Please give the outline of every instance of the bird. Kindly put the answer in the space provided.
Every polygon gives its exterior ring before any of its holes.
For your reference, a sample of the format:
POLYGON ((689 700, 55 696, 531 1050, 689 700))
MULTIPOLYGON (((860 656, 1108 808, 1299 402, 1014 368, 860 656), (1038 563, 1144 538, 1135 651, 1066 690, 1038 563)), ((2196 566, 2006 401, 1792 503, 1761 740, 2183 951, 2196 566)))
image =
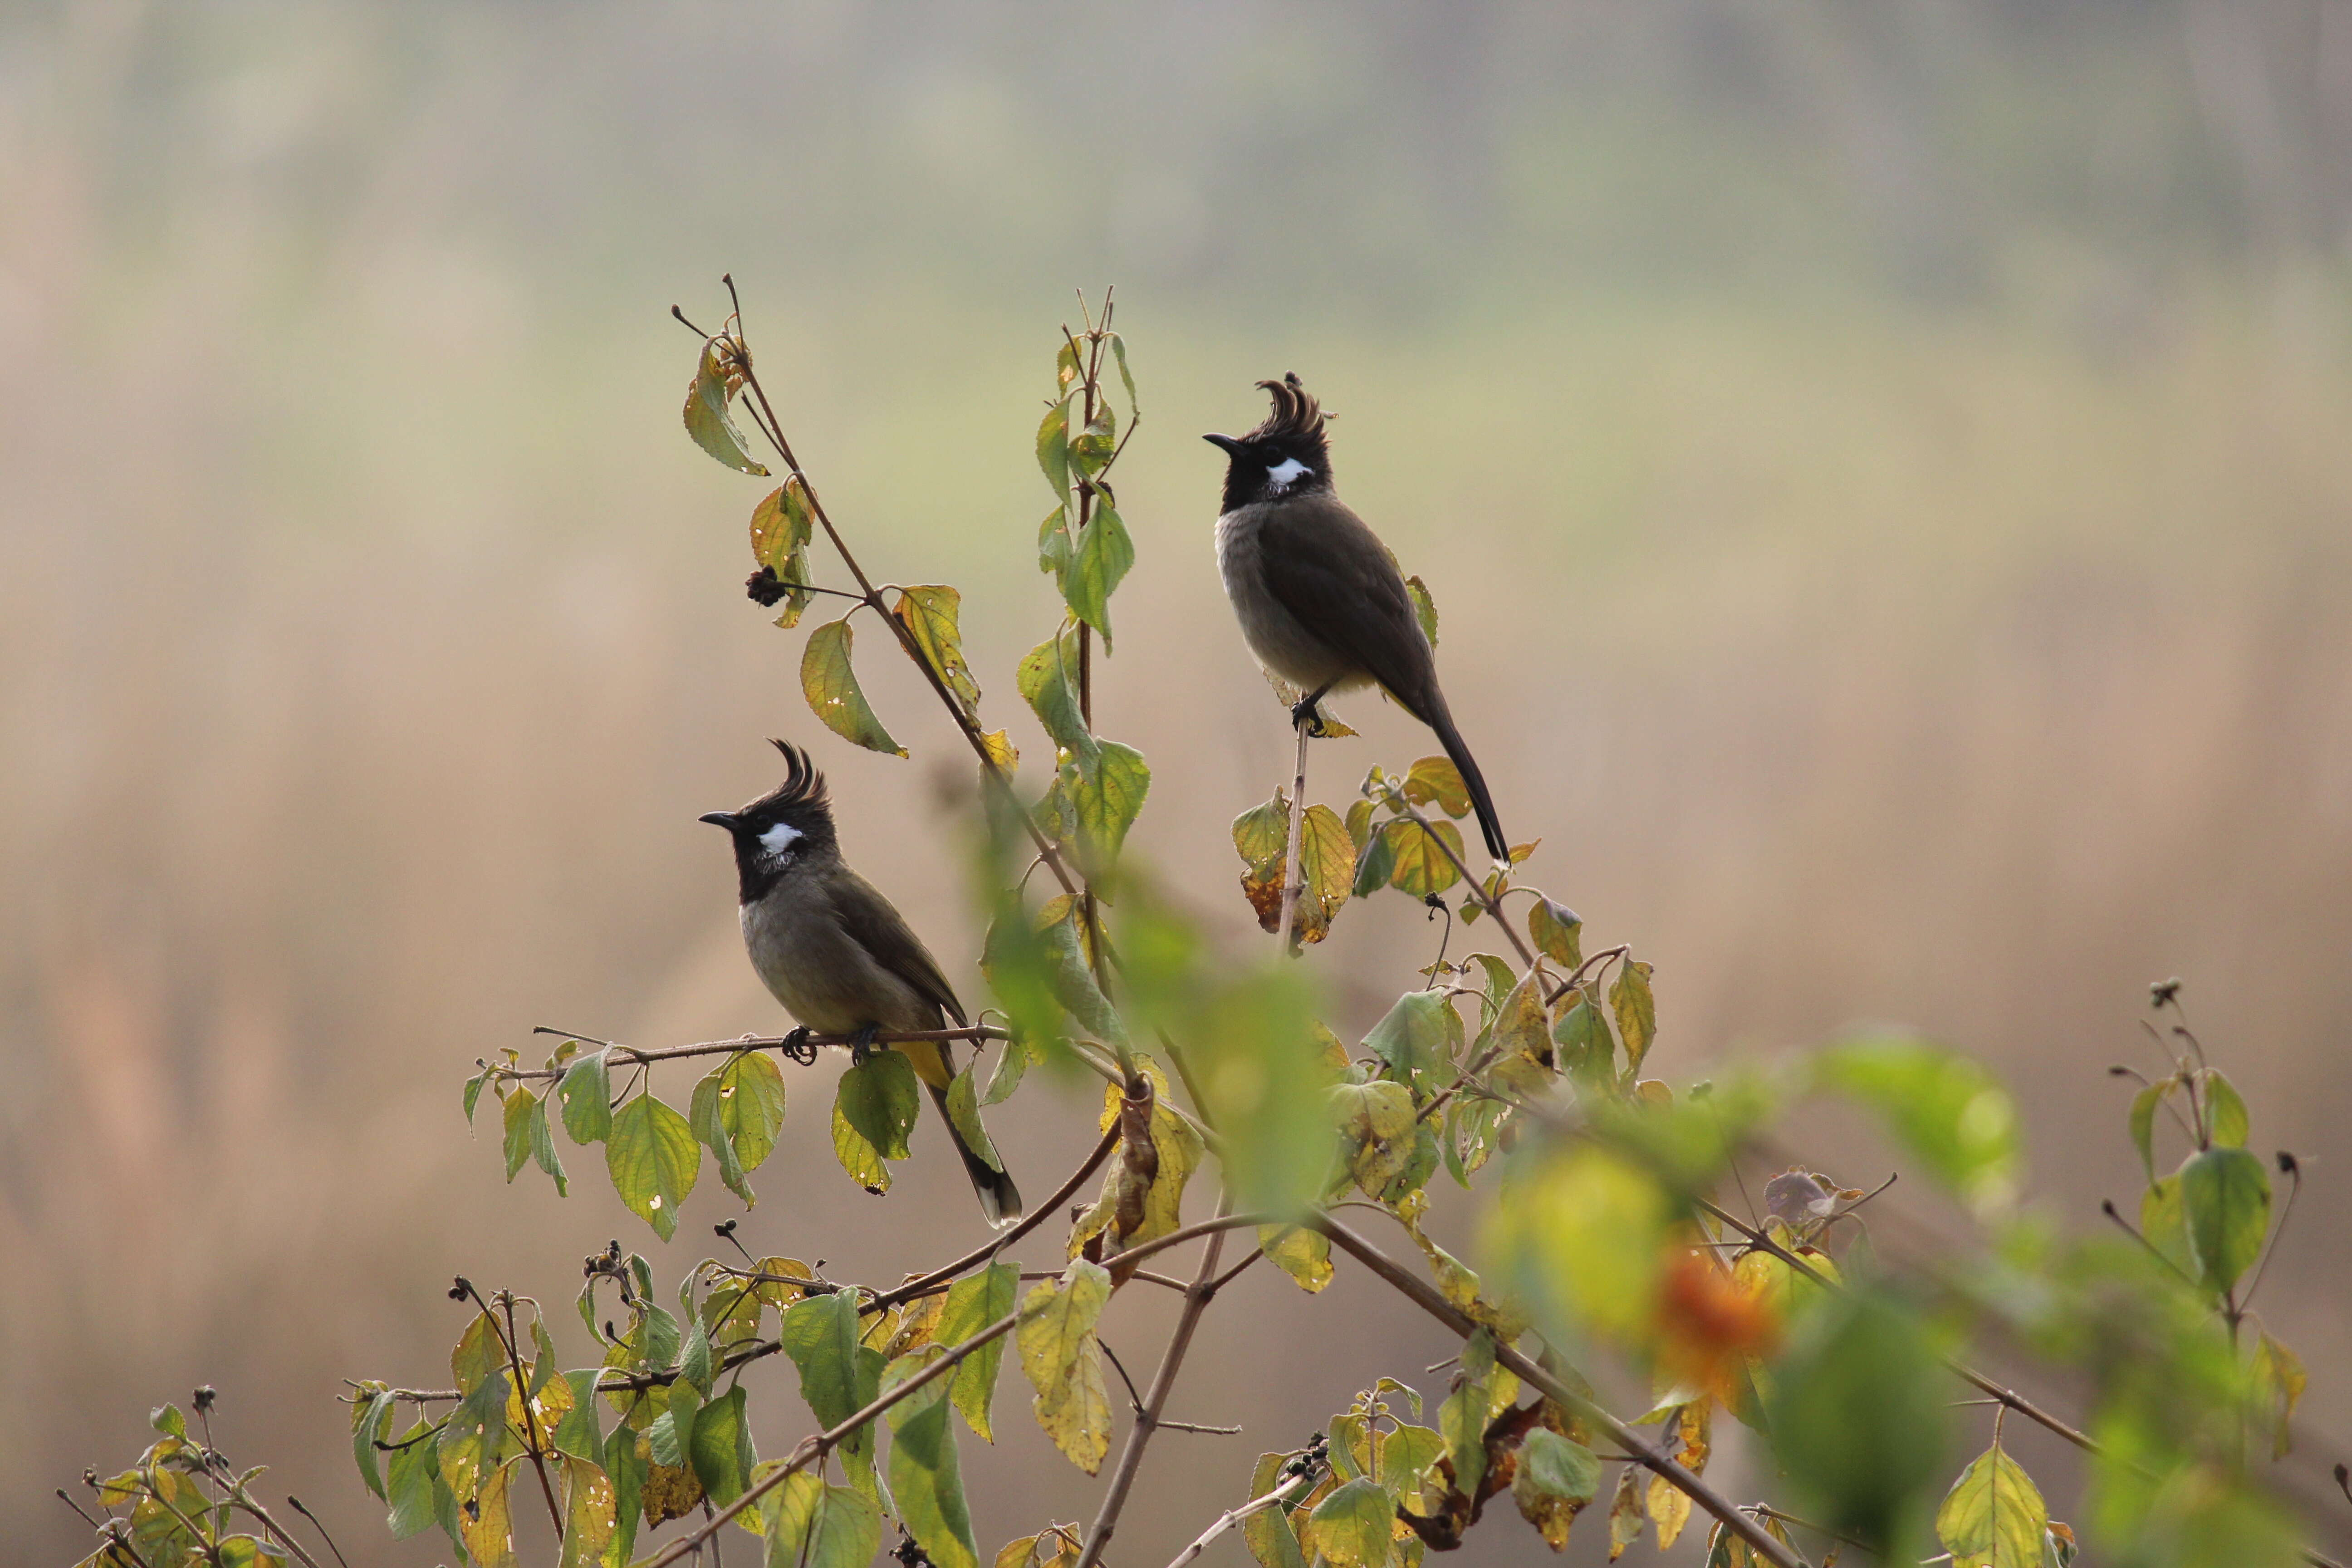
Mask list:
MULTIPOLYGON (((770 992, 797 1021, 802 1039, 810 1030, 850 1036, 853 1060, 863 1061, 878 1034, 904 1034, 966 1026, 968 1016, 936 960, 888 899, 845 862, 839 847, 825 781, 804 750, 774 739, 788 773, 780 787, 735 811, 710 811, 698 819, 728 830, 738 869, 740 926, 752 964, 770 992)), ((1023 1204, 1016 1185, 992 1149, 972 1147, 947 1110, 948 1092, 955 1075, 951 1041, 892 1041, 891 1047, 906 1055, 941 1113, 990 1223, 1000 1226, 1022 1216, 1023 1204)))
POLYGON ((1465 784, 1489 853, 1506 862, 1510 852, 1487 786, 1454 722, 1437 679, 1434 657, 1394 557, 1380 538, 1335 492, 1321 407, 1294 374, 1256 384, 1273 399, 1268 417, 1244 436, 1206 435, 1229 458, 1214 537, 1220 574, 1248 647, 1265 670, 1306 693, 1293 710, 1294 722, 1320 731, 1315 705, 1327 693, 1377 684, 1436 737, 1465 784))

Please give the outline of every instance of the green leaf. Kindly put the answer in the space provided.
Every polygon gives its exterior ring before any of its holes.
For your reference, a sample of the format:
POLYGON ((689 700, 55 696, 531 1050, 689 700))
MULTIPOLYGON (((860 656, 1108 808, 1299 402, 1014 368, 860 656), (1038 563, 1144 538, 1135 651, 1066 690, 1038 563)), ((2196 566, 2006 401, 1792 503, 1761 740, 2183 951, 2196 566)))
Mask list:
POLYGON ((1363 1047, 1387 1064, 1391 1079, 1410 1085, 1423 1084, 1446 1063, 1447 1028, 1444 1016, 1451 1012, 1450 997, 1436 991, 1405 992, 1362 1040, 1363 1047))
POLYGON ((879 1502, 856 1489, 825 1485, 818 1476, 802 1471, 792 1473, 779 1488, 770 1510, 764 1568, 868 1568, 881 1543, 879 1502))
POLYGON ((617 1195, 666 1241, 675 1234, 678 1206, 692 1191, 699 1172, 700 1151, 686 1118, 648 1093, 641 1093, 615 1114, 606 1144, 608 1169, 617 1195))
POLYGON ((961 649, 960 625, 960 591, 948 585, 921 585, 902 589, 891 613, 905 626, 934 670, 968 715, 975 715, 982 692, 961 649))
MULTIPOLYGON (((1016 1301, 1020 1270, 1017 1263, 1000 1260, 950 1286, 934 1335, 935 1342, 952 1348, 1013 1312, 1016 1301)), ((1003 1336, 967 1354, 950 1379, 951 1399, 973 1431, 984 1440, 993 1443, 991 1405, 1006 1340, 1003 1336)))
POLYGON ((1406 799, 1419 805, 1436 804, 1447 816, 1457 819, 1467 816, 1473 806, 1467 785, 1453 762, 1443 755, 1418 758, 1411 766, 1402 787, 1406 799))
MULTIPOLYGON (((376 1442, 386 1439, 394 1404, 393 1396, 387 1390, 373 1393, 353 1430, 354 1458, 366 1489, 380 1500, 389 1500, 377 1458, 376 1442)), ((176 1415, 176 1407, 166 1406, 176 1415)))
MULTIPOLYGON (((1380 1480, 1394 1500, 1416 1506, 1416 1511, 1430 1511, 1417 1505, 1426 1501, 1434 1504, 1435 1498, 1424 1495, 1425 1483, 1435 1479, 1426 1474, 1438 1458, 1448 1451, 1444 1436, 1431 1427, 1407 1424, 1400 1426, 1381 1439, 1380 1480)), ((1411 1395, 1416 1406, 1419 1402, 1418 1393, 1398 1386, 1411 1395)), ((1427 1486, 1427 1492, 1442 1492, 1442 1487, 1427 1486)))
POLYGON ((1081 763, 1092 763, 1098 744, 1084 720, 1076 683, 1078 667, 1076 628, 1067 627, 1024 655, 1016 671, 1016 687, 1056 746, 1081 763))
POLYGON ((1042 1281, 1024 1299, 1016 1337, 1024 1371, 1036 1392, 1034 1407, 1041 1426, 1066 1456, 1089 1476, 1097 1473, 1108 1448, 1111 1415, 1095 1330, 1110 1292, 1109 1275, 1099 1266, 1083 1259, 1073 1262, 1060 1279, 1042 1281))
POLYGON ((788 629, 795 625, 814 596, 807 588, 811 576, 807 552, 815 522, 806 489, 796 475, 760 502, 751 519, 750 532, 755 561, 772 570, 778 581, 786 586, 785 607, 774 624, 788 629))
POLYGON ((1120 377, 1130 404, 1130 423, 1139 416, 1139 405, 1137 399, 1136 384, 1129 367, 1126 346, 1123 339, 1119 334, 1112 333, 1108 337, 1120 377))
POLYGON ((1424 826, 1408 819, 1387 824, 1381 833, 1390 844, 1393 863, 1390 884, 1416 900, 1447 890, 1462 879, 1457 866, 1464 849, 1460 832, 1451 821, 1437 820, 1424 826))
POLYGON ((702 1405, 700 1392, 683 1380, 671 1384, 665 1411, 647 1429, 651 1456, 656 1463, 673 1468, 690 1468, 690 1447, 702 1405))
POLYGON ((907 1159, 909 1155, 908 1136, 919 1109, 919 1083, 910 1061, 902 1052, 881 1049, 843 1073, 838 1081, 833 1124, 835 1149, 845 1171, 871 1191, 887 1190, 890 1178, 885 1161, 907 1159))
POLYGON ((504 1372, 493 1371, 464 1398, 446 1419, 437 1440, 438 1464, 444 1480, 460 1502, 474 1499, 502 1459, 509 1442, 505 1416, 509 1384, 504 1372))
POLYGON ((693 1385, 706 1399, 710 1394, 714 1372, 712 1345, 708 1329, 698 1318, 692 1320, 680 1355, 677 1370, 679 1379, 693 1385))
POLYGON ((1804 1500, 1800 1510, 1826 1529, 1853 1536, 1884 1562, 1916 1560, 1934 1488, 1944 1463, 1949 1383, 1931 1339, 1909 1309, 1879 1294, 1829 1298, 1800 1322, 1793 1341, 1776 1367, 1766 1415, 1774 1452, 1804 1500))
POLYGON ((1076 839, 1082 862, 1090 876, 1100 878, 1114 868, 1127 835, 1143 806, 1150 784, 1151 772, 1140 752, 1117 742, 1101 742, 1096 758, 1089 763, 1074 763, 1068 770, 1067 795, 1076 816, 1076 839))
POLYGON ((1820 1058, 1820 1080, 1874 1111, 1905 1145, 1980 1215, 2005 1207, 2012 1201, 2021 1176, 2022 1160, 2019 1127, 2012 1101, 1989 1070, 1977 1062, 1917 1038, 1889 1036, 1855 1039, 1832 1047, 1820 1058))
POLYGON ((1035 452, 1041 470, 1056 493, 1066 498, 1071 487, 1069 451, 1069 425, 1072 401, 1066 397, 1047 410, 1035 437, 1035 452))
POLYGON ((1414 608, 1416 619, 1432 647, 1438 644, 1438 614, 1432 596, 1424 583, 1418 575, 1406 578, 1406 588, 1414 608))
POLYGON ((2152 1184, 2155 1180, 2153 1148, 2153 1131, 2155 1117, 2164 1099, 2177 1084, 2177 1079, 2168 1079, 2144 1087, 2133 1100, 2128 1117, 2130 1137, 2142 1160, 2147 1179, 2152 1184))
POLYGON ((772 1059, 754 1049, 738 1053, 697 1083, 688 1118, 697 1139, 713 1152, 723 1183, 750 1206, 756 1200, 745 1173, 765 1161, 772 1152, 784 1117, 785 1093, 782 1072, 772 1059))
POLYGON ((2154 1181, 2142 1195, 2140 1218, 2142 1234, 2158 1254, 2192 1280, 2198 1276, 2198 1265, 2190 1244, 2179 1179, 2177 1173, 2154 1181))
POLYGON ((2222 1146, 2192 1155, 2179 1170, 2180 1194, 2191 1249, 2203 1281, 2216 1292, 2227 1291, 2259 1259, 2269 1226, 2271 1190, 2268 1173, 2262 1161, 2243 1148, 2222 1146))
POLYGON ((1388 1560, 1395 1515, 1393 1502, 1380 1483, 1361 1478, 1336 1489, 1314 1508, 1310 1516, 1318 1548, 1324 1558, 1339 1568, 1382 1568, 1388 1560))
POLYGON ((1628 1076, 1636 1075, 1655 1037, 1655 1006, 1649 978, 1654 967, 1647 963, 1630 961, 1622 963, 1620 973, 1610 988, 1609 998, 1626 1055, 1628 1076))
POLYGON ((2049 1517, 2046 1504, 2029 1475, 1995 1443, 1964 1470, 1943 1500, 1936 1519, 1937 1534, 1952 1556, 1953 1568, 2042 1568, 2049 1517))
POLYGON ((814 713, 835 733, 866 749, 904 757, 908 754, 881 724, 866 700, 852 666, 853 633, 847 617, 821 626, 810 634, 803 657, 801 678, 804 695, 814 713))
POLYGON ((1108 602, 1132 566, 1135 557, 1133 543, 1118 512, 1098 490, 1090 519, 1080 532, 1066 570, 1060 575, 1064 598, 1073 614, 1102 634, 1107 654, 1112 644, 1108 602))
POLYGON ((1544 1497, 1581 1505, 1596 1499, 1601 1479, 1601 1461, 1583 1445, 1540 1426, 1528 1431, 1522 1444, 1514 1481, 1514 1493, 1535 1492, 1544 1497))
MULTIPOLYGON (((944 1384, 936 1381, 891 1408, 888 1415, 894 1434, 889 1463, 890 1488, 901 1520, 937 1568, 977 1568, 977 1550, 962 1486, 944 1384)), ((892 1366, 907 1377, 921 1370, 919 1357, 906 1357, 892 1366)))
POLYGON ((605 1049, 600 1048, 578 1058, 566 1071, 556 1090, 564 1126, 574 1142, 583 1144, 602 1142, 609 1136, 612 1128, 611 1092, 605 1049))
POLYGON ((601 1401, 595 1397, 595 1384, 601 1375, 601 1369, 592 1368, 564 1373, 572 1391, 572 1404, 559 1420, 551 1439, 557 1450, 583 1458, 601 1467, 605 1463, 604 1443, 601 1428, 601 1401))
POLYGON ((734 371, 732 361, 749 362, 740 339, 730 335, 707 340, 684 406, 684 426, 696 443, 722 465, 747 474, 766 476, 771 470, 750 458, 743 436, 731 418, 729 405, 740 384, 740 371, 734 371))
MULTIPOLYGON (((820 1426, 830 1430, 877 1397, 882 1363, 878 1352, 862 1344, 856 1293, 845 1290, 807 1297, 785 1310, 779 1325, 778 1340, 799 1371, 802 1395, 820 1426)), ((840 1450, 846 1458, 869 1466, 874 1450, 874 1432, 869 1423, 845 1439, 840 1450)))
POLYGON ((2250 1116, 2245 1103, 2232 1084, 2217 1069, 2208 1069, 2204 1077, 2203 1090, 2210 1142, 2218 1145, 2242 1148, 2246 1144, 2250 1131, 2250 1116))
POLYGON ((1027 1069, 1038 1057, 1031 1042, 1020 1037, 1003 1042, 986 1088, 980 1098, 982 1105, 995 1105, 1008 1100, 1017 1089, 1027 1069))
POLYGON ((1359 850, 1356 875, 1351 891, 1356 898, 1367 898, 1391 883, 1396 868, 1397 823, 1390 823, 1370 832, 1368 838, 1359 850))
POLYGON ((1538 950, 1571 974, 1583 963, 1580 949, 1581 921, 1570 910, 1548 899, 1538 897, 1528 910, 1528 922, 1529 936, 1538 950))
POLYGON ((486 1066, 480 1072, 466 1080, 463 1092, 463 1105, 465 1116, 470 1125, 473 1121, 478 1102, 481 1090, 492 1074, 494 1069, 486 1066))
POLYGON ((406 1540, 429 1529, 436 1523, 435 1487, 440 1477, 437 1447, 428 1421, 420 1417, 404 1435, 389 1458, 386 1495, 390 1506, 386 1525, 395 1540, 406 1540))
POLYGON ((722 1183, 751 1206, 756 1199, 735 1154, 733 1142, 723 1126, 718 1092, 720 1068, 715 1068, 696 1082, 687 1118, 696 1139, 714 1155, 722 1183))
POLYGON ((1462 1358, 1463 1380, 1438 1409, 1438 1424, 1454 1470, 1454 1485, 1466 1496, 1475 1496, 1487 1467, 1485 1436, 1492 1406, 1490 1380, 1494 1364, 1495 1342, 1493 1335, 1483 1327, 1465 1342, 1462 1358))
POLYGON ((1370 1084, 1335 1084, 1327 1092, 1333 1107, 1350 1175, 1366 1196, 1377 1199, 1403 1170, 1414 1152, 1415 1111, 1410 1093, 1402 1084, 1378 1080, 1370 1084))
POLYGON ((559 1568, 597 1568, 617 1530, 618 1499, 614 1483, 601 1467, 592 1461, 566 1454, 562 1462, 565 1521, 559 1568))
POLYGON ((1318 1293, 1328 1284, 1334 1276, 1328 1239, 1319 1232, 1295 1226, 1270 1225, 1259 1226, 1257 1238, 1260 1248, 1270 1260, 1308 1293, 1318 1293))
POLYGON ((510 1184, 521 1167, 531 1156, 530 1119, 540 1103, 536 1096, 526 1088, 517 1084, 509 1093, 503 1104, 503 1144, 506 1181, 510 1184))
POLYGON ((712 1505, 723 1507, 742 1494, 756 1458, 745 1410, 748 1391, 739 1382, 729 1393, 702 1406, 696 1415, 688 1452, 692 1467, 712 1505))

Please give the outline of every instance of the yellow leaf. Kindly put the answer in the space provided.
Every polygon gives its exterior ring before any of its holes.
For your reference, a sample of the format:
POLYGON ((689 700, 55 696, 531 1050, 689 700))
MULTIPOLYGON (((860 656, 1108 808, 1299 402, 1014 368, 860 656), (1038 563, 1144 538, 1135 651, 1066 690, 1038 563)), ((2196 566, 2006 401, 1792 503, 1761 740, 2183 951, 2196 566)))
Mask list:
POLYGON ((474 1500, 476 1507, 470 1510, 461 1506, 458 1510, 459 1528, 466 1546, 480 1568, 515 1568, 509 1487, 517 1467, 525 1461, 520 1457, 507 1461, 484 1480, 474 1500))
POLYGON ((1440 820, 1424 826, 1409 820, 1392 822, 1382 827, 1394 855, 1390 885, 1415 899, 1447 890, 1462 878, 1457 866, 1464 850, 1460 832, 1451 822, 1440 820), (1432 839, 1444 840, 1444 848, 1432 839))
POLYGON ((1653 1475, 1646 1492, 1648 1511, 1657 1526, 1657 1542, 1660 1552, 1669 1550, 1689 1519, 1692 1508, 1690 1498, 1661 1476, 1653 1475))
POLYGON ((937 675, 968 714, 975 712, 982 693, 962 653, 959 623, 961 598, 959 590, 948 585, 921 585, 902 589, 891 613, 907 628, 937 675))
POLYGON ((1420 758, 1411 765, 1402 787, 1406 798, 1417 805, 1436 804, 1448 816, 1458 819, 1469 814, 1472 805, 1467 786, 1454 764, 1444 755, 1420 758))
POLYGON ((1024 1299, 1016 1338, 1024 1373, 1036 1391, 1034 1407, 1040 1425, 1063 1453, 1088 1475, 1096 1474, 1108 1449, 1111 1414, 1095 1330, 1110 1292, 1110 1277, 1100 1266, 1081 1259, 1073 1263, 1059 1279, 1040 1282, 1024 1299))
POLYGON ((1321 1291, 1334 1276, 1328 1239, 1318 1232, 1293 1226, 1260 1226, 1257 1243, 1265 1256, 1309 1294, 1321 1291))

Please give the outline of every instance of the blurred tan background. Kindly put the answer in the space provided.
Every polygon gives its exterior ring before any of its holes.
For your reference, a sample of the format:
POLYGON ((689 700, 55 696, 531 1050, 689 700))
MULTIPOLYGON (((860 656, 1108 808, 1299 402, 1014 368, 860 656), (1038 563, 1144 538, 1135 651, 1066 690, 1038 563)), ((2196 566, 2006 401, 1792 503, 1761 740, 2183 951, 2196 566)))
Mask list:
MULTIPOLYGON (((1985 1054, 2019 1087, 2048 1211, 2071 1226, 2137 1189, 2110 1061, 2153 1059, 2136 1034, 2147 982, 2172 973, 2271 1145, 2304 1152, 2312 1187, 2259 1305, 2314 1368, 2299 1486, 2352 1442, 2352 7, 2325 0, 1748 5, 152 6, 16 2, 0 12, 0 1531, 15 1562, 68 1562, 83 1533, 48 1490, 136 1452, 149 1405, 216 1384, 224 1443, 320 1510, 355 1563, 444 1561, 435 1538, 393 1546, 351 1471, 338 1378, 444 1381, 454 1272, 547 1299, 564 1348, 579 1258, 617 1235, 674 1282, 732 1205, 710 1179, 665 1249, 616 1203, 592 1152, 565 1147, 576 1186, 499 1183, 495 1131, 468 1140, 457 1102, 469 1064, 545 1023, 656 1045, 776 1025, 738 949, 725 847, 693 818, 772 784, 771 732, 816 741, 855 856, 978 992, 940 772, 964 763, 914 679, 870 648, 867 689, 914 762, 861 754, 819 731, 796 693, 797 645, 741 598, 745 520, 761 489, 696 453, 677 426, 695 344, 665 311, 717 319, 728 268, 796 445, 877 577, 957 583, 991 714, 1032 745, 1010 668, 1055 613, 1029 547, 1047 498, 1027 450, 1072 288, 1117 281, 1146 417, 1120 472, 1139 552, 1100 707, 1157 768, 1138 847, 1249 952, 1224 825, 1284 772, 1286 727, 1232 628, 1209 552, 1221 460, 1196 436, 1256 420, 1255 378, 1297 369, 1332 407, 1342 489, 1436 592, 1448 685, 1516 837, 1543 837, 1536 879, 1657 964, 1664 1072, 1685 1079, 1727 1052, 1804 1044, 1857 1016, 1909 1021, 1985 1054)), ((1215 1315, 1172 1414, 1249 1433, 1160 1438, 1113 1561, 1150 1568, 1239 1496, 1255 1453, 1293 1445, 1380 1370, 1442 1393, 1440 1337, 1347 1276, 1317 1304, 1258 1269, 1215 1315)), ((792 1120, 743 1234, 851 1278, 887 1278, 972 1240, 971 1201, 929 1128, 888 1200, 856 1194, 824 1147, 830 1064, 793 1073, 792 1120)), ((1434 947, 1420 911, 1394 897, 1346 913, 1313 962, 1358 1029, 1434 947)), ((965 1445, 984 1551, 1096 1496, 1018 1417, 994 1454, 965 1445)), ((996 1122, 1033 1197, 1087 1140, 1080 1100, 1034 1084, 996 1122)), ((1367 738, 1318 748, 1318 796, 1432 748, 1397 714, 1355 702, 1367 738)), ((1162 1303, 1122 1301, 1107 1333, 1139 1378, 1158 1352, 1162 1303)), ((802 1431, 788 1375, 760 1373, 766 1452, 802 1431)), ((1505 1509, 1463 1561, 1526 1562, 1540 1548, 1505 1509)), ((1882 1157, 1824 1142, 1814 1158, 1858 1180, 1882 1157)))

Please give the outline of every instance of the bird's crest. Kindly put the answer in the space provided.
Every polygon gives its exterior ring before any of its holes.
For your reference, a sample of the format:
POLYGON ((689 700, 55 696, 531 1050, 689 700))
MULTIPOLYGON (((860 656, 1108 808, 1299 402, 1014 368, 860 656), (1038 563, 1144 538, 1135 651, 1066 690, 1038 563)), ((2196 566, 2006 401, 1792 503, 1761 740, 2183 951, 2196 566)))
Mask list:
POLYGON ((783 740, 772 738, 771 742, 786 760, 788 770, 784 783, 761 803, 776 811, 800 810, 829 813, 830 805, 824 778, 806 752, 783 740))
POLYGON ((1265 380, 1255 384, 1269 393, 1273 406, 1267 417, 1244 438, 1247 441, 1307 442, 1319 448, 1325 445, 1324 425, 1328 417, 1321 409, 1318 401, 1303 388, 1296 373, 1289 373, 1280 381, 1265 380))

